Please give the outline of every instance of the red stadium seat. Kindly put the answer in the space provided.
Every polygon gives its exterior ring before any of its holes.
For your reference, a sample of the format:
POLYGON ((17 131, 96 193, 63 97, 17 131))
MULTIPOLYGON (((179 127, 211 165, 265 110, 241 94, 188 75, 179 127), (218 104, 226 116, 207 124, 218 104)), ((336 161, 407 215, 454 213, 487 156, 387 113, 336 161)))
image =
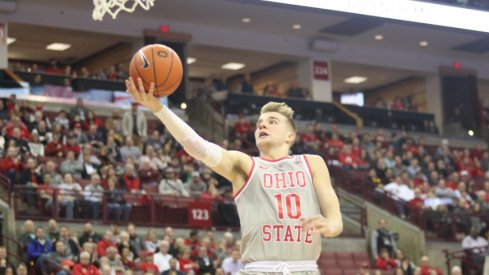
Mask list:
POLYGON ((320 273, 322 274, 331 275, 344 275, 342 270, 340 269, 320 269, 320 273))
POLYGON ((336 257, 335 252, 323 252, 322 254, 321 252, 320 259, 336 259, 336 257))
POLYGON ((354 268, 356 266, 355 263, 352 258, 348 259, 338 259, 337 263, 339 267, 344 268, 354 268))
MULTIPOLYGON (((359 269, 344 269, 343 272, 344 275, 358 275, 359 273, 359 269)), ((372 273, 370 274, 374 274, 376 273, 372 273)))
POLYGON ((338 261, 349 261, 353 262, 353 256, 351 252, 336 252, 336 257, 338 261))
POLYGON ((370 266, 370 261, 368 253, 364 252, 352 252, 355 263, 356 268, 357 267, 361 267, 364 263, 368 263, 370 266))
POLYGON ((337 268, 339 267, 337 262, 336 259, 332 258, 334 259, 320 259, 318 263, 318 265, 322 268, 337 268))

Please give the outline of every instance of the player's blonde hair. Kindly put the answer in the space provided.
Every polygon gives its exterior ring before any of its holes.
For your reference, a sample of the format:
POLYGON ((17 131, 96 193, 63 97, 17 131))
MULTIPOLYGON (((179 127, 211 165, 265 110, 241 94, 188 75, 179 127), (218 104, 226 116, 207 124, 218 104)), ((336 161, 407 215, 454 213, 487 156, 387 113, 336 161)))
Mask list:
POLYGON ((270 112, 276 112, 281 114, 286 117, 294 132, 294 133, 297 131, 295 122, 293 118, 294 112, 292 108, 285 103, 283 102, 269 102, 262 107, 261 110, 260 114, 262 114, 270 112))

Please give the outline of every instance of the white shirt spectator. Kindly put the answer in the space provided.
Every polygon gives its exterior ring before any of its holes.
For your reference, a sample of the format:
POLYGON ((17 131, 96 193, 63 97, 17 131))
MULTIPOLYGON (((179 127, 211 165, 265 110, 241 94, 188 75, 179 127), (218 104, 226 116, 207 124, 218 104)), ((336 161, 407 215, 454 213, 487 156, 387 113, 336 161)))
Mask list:
POLYGON ((59 187, 60 191, 60 195, 62 195, 65 197, 72 197, 82 192, 82 190, 81 186, 77 183, 72 183, 70 184, 66 183, 62 183, 59 187))
POLYGON ((90 201, 97 202, 101 202, 103 197, 103 193, 104 191, 103 187, 99 185, 89 184, 85 186, 84 192, 85 200, 90 201))
POLYGON ((230 256, 226 258, 225 258, 221 266, 221 267, 226 275, 227 274, 229 273, 233 275, 237 274, 239 270, 240 270, 245 267, 244 266, 242 262, 240 260, 234 261, 232 257, 230 256))
MULTIPOLYGON (((153 257, 153 263, 157 266, 160 273, 170 269, 169 261, 172 257, 172 255, 168 254, 163 255, 162 253, 155 253, 153 257)), ((179 270, 179 265, 177 260, 177 270, 179 270)))
POLYGON ((462 247, 465 251, 467 249, 471 249, 473 253, 477 254, 484 253, 485 251, 484 247, 488 246, 488 241, 484 238, 480 236, 476 236, 475 239, 472 235, 468 235, 463 239, 462 243, 462 247))
POLYGON ((415 192, 405 184, 400 184, 395 181, 394 182, 387 184, 384 188, 384 190, 392 195, 393 199, 406 201, 406 202, 411 200, 415 198, 415 192))

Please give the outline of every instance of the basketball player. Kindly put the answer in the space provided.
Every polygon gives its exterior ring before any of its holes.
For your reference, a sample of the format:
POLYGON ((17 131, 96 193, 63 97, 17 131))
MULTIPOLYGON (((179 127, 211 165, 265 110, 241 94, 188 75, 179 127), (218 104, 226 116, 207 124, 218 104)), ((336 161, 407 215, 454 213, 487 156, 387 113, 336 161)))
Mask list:
POLYGON ((251 157, 239 151, 228 151, 200 137, 197 133, 153 96, 154 83, 150 84, 149 92, 145 92, 142 80, 138 78, 136 83, 131 79, 126 81, 128 92, 136 101, 150 109, 163 123, 176 140, 180 143, 189 154, 232 182, 235 199, 241 223, 242 240, 241 244, 242 260, 246 267, 239 274, 300 274, 315 275, 319 274, 316 262, 321 252, 321 237, 335 237, 341 233, 343 226, 338 199, 331 185, 328 170, 323 159, 316 155, 303 155, 289 156, 288 153, 295 140, 296 128, 293 118, 293 110, 284 103, 270 102, 262 107, 260 116, 256 124, 255 137, 260 157, 251 157))

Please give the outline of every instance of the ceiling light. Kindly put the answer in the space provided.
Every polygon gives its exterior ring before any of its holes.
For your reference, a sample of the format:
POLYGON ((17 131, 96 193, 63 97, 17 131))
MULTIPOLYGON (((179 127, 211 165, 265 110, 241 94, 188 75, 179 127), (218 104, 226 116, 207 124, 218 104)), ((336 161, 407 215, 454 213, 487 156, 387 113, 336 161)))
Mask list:
POLYGON ((299 24, 295 24, 291 27, 295 30, 298 30, 302 28, 303 27, 299 24))
POLYGON ((293 5, 310 8, 328 10, 353 14, 359 14, 412 22, 476 31, 485 32, 489 32, 489 24, 487 24, 487 11, 466 8, 434 3, 417 1, 371 0, 367 1, 351 0, 331 1, 305 0, 298 1, 296 0, 260 0, 262 1, 293 5))
POLYGON ((222 64, 222 69, 231 70, 239 70, 245 67, 245 64, 242 63, 230 62, 223 65, 222 64))
POLYGON ((379 41, 384 39, 383 35, 377 34, 379 35, 375 35, 374 38, 374 39, 379 41))
POLYGON ((187 109, 187 104, 184 102, 183 101, 180 105, 180 108, 183 110, 187 109))
POLYGON ((189 65, 197 61, 197 59, 193 57, 188 57, 187 60, 187 64, 189 64, 189 65))
POLYGON ((468 130, 468 132, 467 132, 469 136, 474 136, 474 131, 472 130, 468 130))
POLYGON ((346 83, 353 84, 358 84, 366 81, 367 79, 366 77, 360 76, 353 76, 351 77, 347 78, 343 81, 346 83))
POLYGON ((56 51, 64 51, 70 48, 71 46, 70 44, 60 43, 52 43, 47 46, 46 49, 56 51))
POLYGON ((419 46, 424 47, 426 47, 430 44, 426 41, 420 41, 419 44, 419 46))
POLYGON ((16 40, 16 38, 7 37, 7 45, 9 45, 15 42, 16 40))
POLYGON ((250 23, 251 21, 251 19, 249 18, 242 18, 242 23, 250 23))

